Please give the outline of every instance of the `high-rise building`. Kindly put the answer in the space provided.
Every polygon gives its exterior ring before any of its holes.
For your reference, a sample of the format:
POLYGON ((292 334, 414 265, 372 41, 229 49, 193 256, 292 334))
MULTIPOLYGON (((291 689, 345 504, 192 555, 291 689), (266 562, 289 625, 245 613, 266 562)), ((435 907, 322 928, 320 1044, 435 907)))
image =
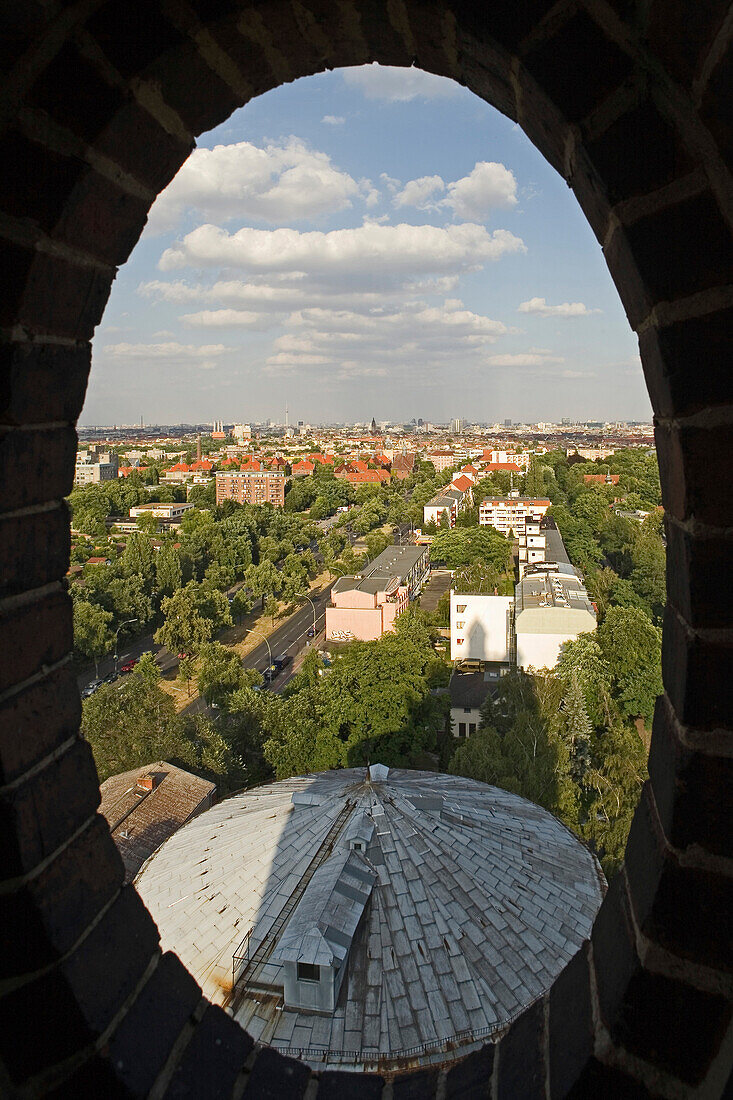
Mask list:
POLYGON ((466 421, 462 418, 455 418, 451 420, 450 426, 450 430, 452 434, 459 434, 463 432, 465 428, 466 421))

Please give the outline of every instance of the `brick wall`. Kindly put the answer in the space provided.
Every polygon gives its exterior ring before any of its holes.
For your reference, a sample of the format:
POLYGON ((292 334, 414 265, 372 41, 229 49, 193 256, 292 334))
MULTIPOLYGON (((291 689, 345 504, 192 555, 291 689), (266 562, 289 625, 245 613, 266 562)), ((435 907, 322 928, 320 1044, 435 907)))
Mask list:
POLYGON ((0 476, 2 480, 0 735, 1 984, 0 1089, 5 1095, 107 1096, 392 1097, 722 1096, 731 1069, 731 956, 725 929, 731 902, 730 819, 733 588, 727 582, 731 564, 733 479, 725 475, 731 443, 732 201, 731 16, 724 2, 667 0, 388 0, 83 0, 79 3, 3 0, 0 212, 0 476), (656 706, 649 779, 631 831, 625 869, 611 886, 588 943, 542 1001, 520 1018, 503 1039, 446 1071, 428 1070, 384 1085, 381 1077, 315 1073, 254 1044, 224 1013, 208 1004, 176 958, 160 953, 157 931, 132 888, 123 886, 123 868, 98 809, 99 793, 91 753, 78 734, 80 700, 70 665, 71 605, 63 583, 69 556, 68 515, 63 500, 73 483, 77 420, 87 384, 91 340, 117 271, 138 239, 152 201, 185 160, 196 138, 253 96, 299 76, 373 60, 420 67, 456 79, 515 120, 573 189, 602 248, 639 346, 655 413, 668 542, 668 594, 663 656, 665 695, 656 706))

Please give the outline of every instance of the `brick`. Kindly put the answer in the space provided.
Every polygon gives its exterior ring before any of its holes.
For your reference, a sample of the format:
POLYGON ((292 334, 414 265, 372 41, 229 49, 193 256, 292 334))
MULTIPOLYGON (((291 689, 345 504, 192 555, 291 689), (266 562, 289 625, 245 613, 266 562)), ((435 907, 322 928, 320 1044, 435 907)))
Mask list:
POLYGON ((125 171, 156 193, 164 189, 173 178, 194 147, 193 141, 187 143, 170 134, 146 111, 135 102, 129 102, 109 120, 107 127, 95 142, 95 148, 102 154, 109 157, 125 171))
POLYGON ((26 604, 4 611, 0 623, 0 651, 4 656, 0 666, 0 692, 22 682, 65 657, 71 650, 73 642, 71 601, 67 593, 59 589, 26 604))
POLYGON ((9 164, 13 164, 13 170, 4 172, 0 189, 0 207, 7 213, 16 218, 29 220, 45 232, 50 232, 61 215, 69 196, 81 177, 90 171, 85 162, 73 156, 67 156, 50 149, 16 129, 4 135, 4 145, 9 164))
POLYGON ((593 1031, 587 950, 584 945, 553 983, 550 994, 549 1041, 550 1081, 550 1096, 552 1100, 566 1096, 591 1057, 593 1049, 593 1031))
POLYGON ((631 328, 635 330, 648 316, 656 303, 640 273, 631 244, 627 237, 624 228, 616 228, 609 240, 603 247, 605 259, 627 316, 631 328))
POLYGON ((438 1069, 432 1069, 415 1070, 409 1073, 398 1076, 393 1079, 393 1100, 431 1100, 435 1097, 438 1083, 438 1069))
POLYGON ((76 432, 71 426, 22 430, 0 430, 0 477, 4 486, 2 511, 24 508, 68 495, 73 486, 74 466, 77 442, 76 432))
MULTIPOLYGON (((115 901, 79 947, 62 965, 76 992, 78 1003, 90 1028, 97 1034, 107 1027, 122 1002, 131 996, 158 948, 159 938, 157 927, 133 886, 124 887, 115 901)), ((194 988, 194 979, 188 978, 194 988)))
POLYGON ((104 1098, 104 1100, 130 1100, 132 1093, 118 1080, 111 1062, 101 1054, 97 1053, 68 1076, 56 1087, 44 1092, 44 1100, 69 1100, 69 1098, 94 1097, 104 1098))
POLYGON ((166 103, 174 109, 185 125, 196 136, 224 122, 236 108, 242 106, 243 101, 217 74, 200 55, 194 43, 188 42, 171 53, 157 59, 150 72, 150 79, 159 84, 166 103))
POLYGON ((271 1048, 263 1048, 259 1053, 249 1076, 243 1096, 248 1100, 279 1100, 283 1097, 293 1100, 303 1097, 311 1076, 310 1070, 303 1063, 284 1057, 271 1048))
POLYGON ((624 858, 635 914, 639 922, 652 904, 667 854, 663 838, 655 829, 653 815, 653 796, 650 795, 649 787, 646 783, 640 800, 637 805, 630 829, 624 858))
POLYGON ((449 1068, 446 1077, 446 1087, 445 1094, 446 1100, 484 1100, 489 1095, 494 1062, 495 1048, 494 1044, 488 1043, 479 1050, 471 1053, 457 1064, 449 1068))
POLYGON ((726 628, 733 620, 733 592, 729 586, 715 582, 725 568, 733 550, 733 540, 722 536, 694 535, 671 521, 666 524, 667 552, 667 599, 694 629, 726 628))
POLYGON ((683 851, 692 844, 715 855, 728 856, 733 847, 733 822, 728 811, 728 803, 733 783, 733 761, 729 758, 694 752, 681 745, 677 738, 667 706, 660 699, 655 715, 649 760, 649 775, 661 824, 671 845, 683 851))
POLYGON ((90 345, 74 347, 25 343, 19 344, 0 344, 0 423, 14 426, 26 423, 38 424, 50 421, 76 421, 83 405, 91 359, 90 345))
POLYGON ((90 60, 83 55, 74 42, 66 42, 36 79, 29 92, 28 101, 34 107, 44 111, 57 123, 90 144, 105 127, 110 119, 125 104, 127 93, 111 85, 90 60))
POLYGON ((146 1096, 169 1055, 172 1046, 201 1000, 201 990, 174 954, 167 952, 109 1041, 108 1053, 120 1084, 136 1096, 146 1096))
POLYGON ((671 124, 661 116, 652 100, 646 99, 615 120, 605 131, 585 146, 588 156, 604 182, 609 201, 612 205, 635 196, 645 195, 692 171, 693 163, 671 124), (629 156, 629 149, 637 150, 636 156, 629 156))
POLYGON ((688 416, 705 408, 730 404, 729 340, 733 325, 733 309, 723 309, 702 316, 656 328, 648 328, 639 337, 641 356, 646 365, 647 384, 655 411, 661 416, 688 416))
POLYGON ((630 76, 632 65, 631 58, 622 52, 615 43, 606 38, 600 27, 584 11, 579 11, 560 26, 550 38, 531 44, 522 60, 539 85, 567 120, 578 123, 630 76))
POLYGON ((166 1100, 182 1100, 194 1096, 204 1096, 209 1100, 229 1100, 236 1078, 254 1045, 252 1038, 220 1008, 212 1005, 206 1011, 174 1072, 165 1094, 166 1100))
POLYGON ((718 1047, 730 1016, 730 1007, 724 999, 702 992, 675 980, 644 972, 636 953, 621 875, 611 882, 593 928, 594 963, 601 1014, 614 1043, 693 1084, 699 1081, 718 1047))
POLYGON ((701 120, 711 133, 716 142, 721 157, 729 171, 733 171, 733 104, 729 91, 733 81, 733 50, 729 41, 727 51, 719 61, 710 75, 700 108, 701 120))
POLYGON ((627 987, 632 977, 641 968, 633 941, 633 937, 622 875, 618 875, 609 883, 609 888, 596 917, 591 934, 594 956, 594 967, 598 989, 600 1010, 608 1028, 616 1018, 627 987))
POLYGON ((185 41, 184 37, 171 23, 157 5, 141 0, 117 0, 98 9, 87 22, 87 28, 118 72, 126 79, 139 74, 164 53, 182 45, 185 41))
POLYGON ((729 927, 730 914, 733 909, 733 884, 723 877, 704 870, 680 866, 674 855, 664 848, 654 828, 648 792, 637 808, 630 831, 625 858, 626 869, 636 920, 645 936, 676 956, 710 968, 730 972, 731 966, 729 927))
POLYGON ((79 264, 47 253, 37 252, 29 268, 23 292, 14 321, 23 326, 33 335, 53 335, 79 340, 90 340, 101 318, 109 295, 114 274, 113 270, 79 264))
POLYGON ((29 872, 58 848, 93 815, 100 801, 96 770, 90 747, 80 739, 64 755, 48 764, 45 768, 19 787, 4 792, 0 797, 0 851, 3 857, 3 875, 11 878, 29 872))
POLYGON ((705 428, 658 425, 654 431, 663 490, 663 502, 666 510, 681 522, 693 517, 699 522, 715 526, 726 526, 726 517, 733 511, 733 486, 731 479, 719 478, 711 486, 710 469, 725 469, 732 436, 729 426, 724 424, 705 428))
POLYGON ((515 51, 520 41, 528 35, 553 5, 552 0, 528 0, 520 5, 510 0, 500 0, 489 7, 473 4, 466 0, 459 4, 454 5, 459 23, 463 27, 481 42, 494 39, 511 51, 515 51))
POLYGON ((544 1042, 544 1003, 541 999, 523 1013, 500 1042, 499 1055, 497 1100, 514 1100, 520 1096, 525 1100, 544 1100, 545 1092, 544 1086, 545 1074, 543 1046, 544 1042))
POLYGON ((567 1100, 587 1100, 588 1097, 605 1098, 609 1100, 648 1100, 653 1094, 643 1085, 616 1068, 601 1064, 594 1057, 589 1062, 574 1085, 567 1094, 567 1100))
POLYGON ((697 635, 687 633, 679 619, 668 606, 665 611, 662 645, 662 674, 668 697, 679 719, 683 724, 702 730, 711 730, 729 725, 733 706, 733 678, 729 675, 733 658, 733 642, 715 644, 697 635))
POLYGON ((54 237, 110 265, 121 265, 126 261, 143 230, 151 203, 122 189, 100 174, 89 171, 74 189, 53 232, 54 237))
POLYGON ((626 236, 637 267, 653 302, 672 301, 708 289, 729 284, 733 268, 733 248, 730 230, 710 192, 704 192, 641 219, 625 227, 626 236))
POLYGON ((69 668, 61 668, 42 680, 13 695, 0 704, 0 786, 11 783, 74 735, 78 729, 81 717, 81 705, 77 680, 69 668))
POLYGON ((717 1053, 731 1018, 731 1006, 726 998, 712 995, 662 976, 640 970, 631 978, 621 1010, 611 1029, 612 1039, 623 1047, 692 1085, 700 1084, 711 1061, 717 1053))
MULTIPOLYGON (((31 269, 37 258, 36 250, 6 241, 0 241, 0 283, 5 289, 0 298, 0 324, 10 328, 16 321, 31 269)), ((0 377, 0 388, 4 384, 0 377)))
POLYGON ((19 1081, 71 1056, 76 1051, 94 1041, 110 1023, 123 999, 131 994, 143 975, 157 945, 157 929, 131 886, 122 895, 76 952, 48 974, 13 991, 2 1002, 4 1025, 0 1033, 0 1048, 7 1071, 13 1081, 19 1081))
POLYGON ((34 969, 41 969, 56 961, 71 948, 87 926, 122 886, 124 869, 105 820, 97 815, 86 830, 79 836, 38 876, 16 893, 0 895, 0 925, 3 929, 3 937, 0 943, 0 976, 3 980, 21 975, 32 964, 34 969), (17 950, 18 943, 25 945, 22 953, 17 950))
POLYGON ((2 580, 0 584, 0 598, 15 595, 63 579, 68 569, 70 549, 70 520, 68 507, 62 500, 53 510, 19 516, 0 516, 0 544, 3 560, 2 580))
POLYGON ((689 10, 683 0, 652 0, 648 10, 646 34, 650 50, 659 57, 673 78, 688 88, 699 71, 725 16, 725 10, 718 0, 696 0, 694 20, 688 20, 689 10), (679 29, 684 24, 685 34, 680 34, 679 29))
POLYGON ((385 1083, 382 1077, 374 1074, 333 1071, 325 1071, 319 1075, 317 1096, 318 1100, 343 1100, 347 1097, 351 1100, 380 1100, 385 1083))

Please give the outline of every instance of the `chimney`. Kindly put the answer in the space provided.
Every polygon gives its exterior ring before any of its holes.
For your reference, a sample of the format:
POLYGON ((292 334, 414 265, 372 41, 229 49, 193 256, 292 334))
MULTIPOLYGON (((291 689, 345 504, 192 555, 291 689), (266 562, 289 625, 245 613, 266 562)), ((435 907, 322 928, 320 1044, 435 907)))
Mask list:
POLYGON ((163 777, 163 774, 158 772, 150 772, 145 775, 139 776, 136 784, 138 789, 145 791, 152 791, 159 785, 163 777))

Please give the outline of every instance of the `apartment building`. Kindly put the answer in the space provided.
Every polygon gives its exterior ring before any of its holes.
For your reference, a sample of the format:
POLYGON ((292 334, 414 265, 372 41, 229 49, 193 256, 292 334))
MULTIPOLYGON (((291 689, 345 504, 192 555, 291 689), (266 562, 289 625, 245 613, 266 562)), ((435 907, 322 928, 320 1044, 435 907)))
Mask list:
POLYGON ((539 521, 545 514, 551 505, 550 499, 532 498, 508 497, 510 498, 492 498, 483 500, 480 505, 479 512, 479 525, 490 525, 505 536, 509 536, 510 532, 516 537, 524 534, 526 522, 528 518, 539 521))
POLYGON ((518 537, 518 552, 519 572, 520 580, 528 565, 532 565, 546 561, 546 533, 539 520, 528 516, 525 521, 525 530, 518 537))
POLYGON ((514 597, 475 593, 461 594, 450 591, 450 620, 451 660, 458 661, 469 659, 509 665, 512 658, 513 643, 512 638, 512 624, 514 597))
POLYGON ((118 455, 114 452, 100 451, 97 447, 90 450, 77 451, 74 480, 75 485, 80 486, 118 479, 119 463, 118 455))
POLYGON ((233 500, 239 503, 260 504, 269 503, 276 507, 283 507, 285 495, 285 474, 279 471, 253 470, 255 471, 217 472, 216 477, 216 500, 217 504, 227 500, 233 500))
POLYGON ((429 559, 427 546, 405 545, 388 547, 364 569, 364 573, 340 577, 333 586, 331 592, 331 605, 326 608, 326 639, 341 641, 355 639, 369 641, 379 639, 385 632, 393 631, 397 617, 407 608, 411 599, 418 595, 429 570, 429 559))

